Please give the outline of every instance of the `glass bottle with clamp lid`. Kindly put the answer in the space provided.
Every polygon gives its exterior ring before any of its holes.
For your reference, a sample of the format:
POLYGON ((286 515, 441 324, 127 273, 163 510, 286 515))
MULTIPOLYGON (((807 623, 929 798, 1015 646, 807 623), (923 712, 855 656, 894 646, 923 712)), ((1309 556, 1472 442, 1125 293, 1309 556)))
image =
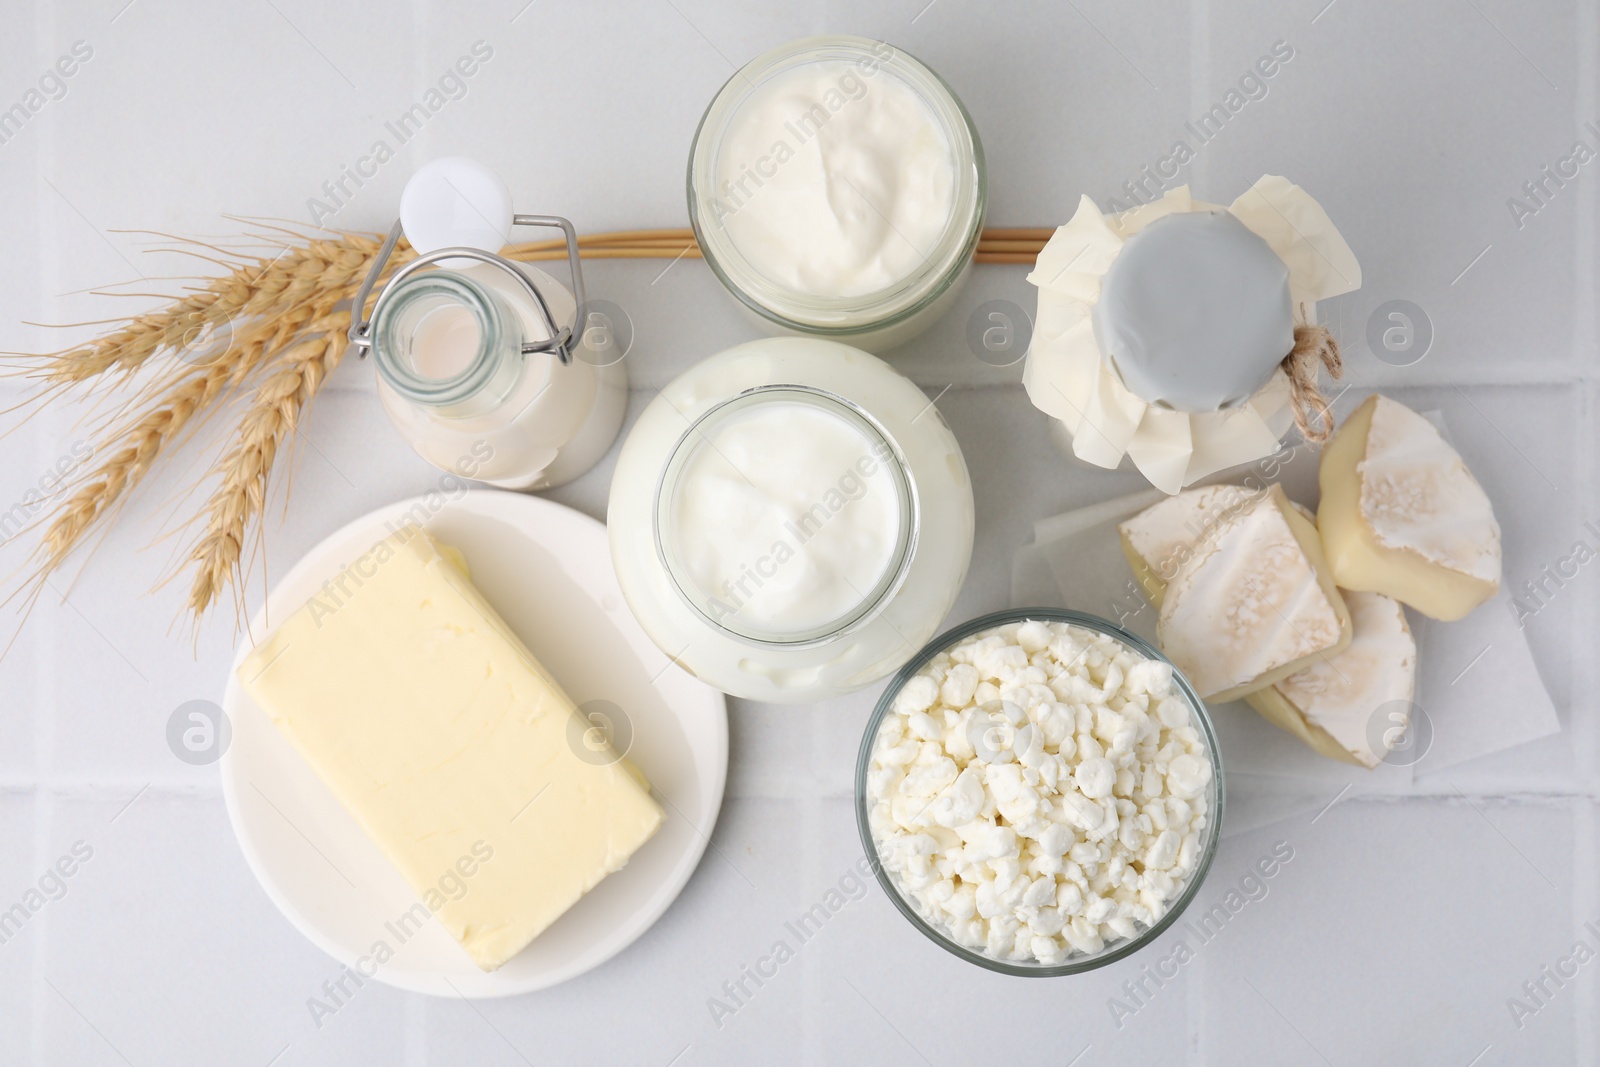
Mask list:
POLYGON ((380 397, 388 415, 422 457, 441 470, 508 489, 542 489, 568 482, 594 466, 616 437, 626 405, 626 373, 615 356, 582 345, 586 300, 575 229, 564 217, 512 213, 509 190, 493 172, 469 160, 453 157, 431 162, 412 177, 402 197, 400 214, 355 298, 349 340, 362 357, 372 353, 380 397), (513 225, 549 227, 563 231, 572 278, 571 291, 541 269, 499 255, 513 225), (373 302, 370 319, 361 314, 403 235, 418 255, 394 271, 373 302))

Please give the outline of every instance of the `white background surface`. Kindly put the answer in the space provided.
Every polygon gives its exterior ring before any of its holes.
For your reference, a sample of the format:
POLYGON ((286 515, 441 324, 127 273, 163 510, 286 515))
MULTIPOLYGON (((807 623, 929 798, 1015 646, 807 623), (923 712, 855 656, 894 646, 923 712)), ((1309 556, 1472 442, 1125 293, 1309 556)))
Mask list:
MULTIPOLYGON (((76 291, 192 270, 127 229, 233 234, 225 212, 308 220, 307 198, 356 159, 477 39, 495 55, 331 221, 347 228, 386 228, 409 169, 443 153, 475 154, 502 170, 523 210, 566 214, 584 231, 684 224, 683 163, 701 109, 737 64, 790 37, 828 31, 881 36, 921 57, 950 81, 973 113, 988 152, 992 225, 1057 224, 1085 191, 1104 205, 1281 39, 1296 55, 1186 168, 1197 195, 1226 202, 1263 172, 1285 173, 1320 198, 1363 262, 1365 287, 1328 308, 1359 390, 1381 385, 1416 408, 1439 408, 1500 510, 1510 585, 1535 577, 1600 518, 1596 488, 1595 166, 1517 226, 1506 201, 1581 138, 1596 148, 1597 5, 1494 0, 999 4, 954 0, 737 6, 705 0, 364 5, 287 0, 3 3, 0 106, 10 106, 78 39, 95 55, 0 153, 0 349, 40 349, 63 334, 22 324, 108 318, 140 303, 76 291), (1371 310, 1399 297, 1425 308, 1438 335, 1427 359, 1407 368, 1385 367, 1362 342, 1371 310)), ((1196 907, 1209 908, 1280 840, 1295 858, 1136 1015, 1115 1026, 1107 1001, 1173 942, 1084 977, 1037 982, 980 973, 924 941, 874 888, 842 909, 720 1028, 707 1007, 858 859, 849 785, 859 732, 878 688, 815 708, 732 705, 732 771, 713 847, 676 905, 633 948, 583 978, 543 994, 474 1006, 367 985, 319 1028, 306 1003, 339 968, 295 933, 251 878, 227 827, 214 767, 187 767, 166 748, 166 719, 182 701, 218 698, 235 636, 224 612, 192 640, 180 618, 181 584, 144 596, 167 567, 169 517, 202 469, 189 452, 149 482, 61 601, 47 597, 0 668, 0 908, 10 906, 78 839, 95 855, 0 953, 0 1064, 963 1063, 1005 1057, 1041 1062, 1588 1064, 1600 1059, 1600 959, 1516 1027, 1506 1004, 1600 920, 1595 648, 1600 561, 1583 568, 1528 624, 1535 656, 1563 717, 1562 734, 1455 769, 1423 797, 1342 799, 1227 838, 1196 907)), ((1135 477, 1062 464, 1017 384, 1021 368, 992 369, 963 341, 967 316, 985 298, 1033 304, 1020 267, 982 267, 953 315, 892 361, 926 388, 960 437, 976 480, 978 525, 974 568, 951 621, 1008 605, 1011 558, 1038 518, 1137 489, 1135 477)), ((382 418, 366 367, 350 362, 318 401, 298 452, 292 506, 268 521, 268 577, 348 519, 436 482, 382 418)), ((631 414, 692 361, 753 334, 700 262, 590 265, 591 292, 625 307, 636 326, 631 414)), ((0 500, 15 501, 85 432, 63 408, 0 438, 0 500)), ((612 460, 552 496, 600 518, 612 460)), ((0 548, 6 573, 22 561, 21 542, 0 548)), ((1428 709, 1439 731, 1449 729, 1446 698, 1428 709)))

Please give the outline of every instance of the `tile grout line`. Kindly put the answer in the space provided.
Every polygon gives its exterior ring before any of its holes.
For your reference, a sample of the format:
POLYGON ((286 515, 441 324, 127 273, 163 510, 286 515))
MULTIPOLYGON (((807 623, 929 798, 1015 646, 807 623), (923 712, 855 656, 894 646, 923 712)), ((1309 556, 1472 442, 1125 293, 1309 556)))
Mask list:
POLYGON ((428 1047, 428 1003, 430 998, 416 992, 404 992, 404 1027, 403 1048, 407 1067, 426 1067, 428 1047))
MULTIPOLYGON (((1600 805, 1591 802, 1575 804, 1573 826, 1577 844, 1573 862, 1572 929, 1580 931, 1600 918, 1600 880, 1597 876, 1596 815, 1600 805)), ((1600 990, 1600 977, 1595 974, 1593 968, 1586 968, 1577 976, 1576 1007, 1574 1014, 1574 1063, 1595 1063, 1597 1050, 1595 1012, 1582 1010, 1587 995, 1589 1004, 1600 990)))
MULTIPOLYGON (((1191 115, 1198 115, 1208 106, 1210 66, 1210 25, 1211 13, 1209 0, 1190 0, 1189 11, 1189 91, 1186 109, 1191 115)), ((1206 1046, 1209 1034, 1205 1025, 1205 992, 1215 986, 1216 981, 1211 960, 1207 957, 1199 960, 1194 980, 1186 984, 1183 991, 1184 1011, 1183 1029, 1196 1064, 1210 1063, 1206 1046)), ((1208 169, 1209 154, 1203 151, 1196 154, 1187 177, 1198 188, 1205 188, 1204 178, 1208 169)))
MULTIPOLYGON (((1589 377, 1582 371, 1591 364, 1584 357, 1595 353, 1597 324, 1594 291, 1596 261, 1596 220, 1594 178, 1583 174, 1578 188, 1589 195, 1578 197, 1574 230, 1574 341, 1575 370, 1585 380, 1589 377)), ((1579 127, 1599 116, 1600 95, 1596 92, 1597 73, 1595 52, 1589 44, 1600 31, 1600 17, 1596 11, 1596 0, 1580 0, 1576 8, 1577 86, 1575 92, 1574 126, 1579 127)))
MULTIPOLYGON (((422 91, 430 86, 430 75, 426 68, 426 62, 420 42, 426 39, 429 9, 426 0, 411 0, 412 47, 411 62, 412 80, 412 100, 418 99, 422 91)), ((436 130, 430 133, 430 123, 425 123, 402 147, 405 152, 405 161, 412 173, 434 157, 428 148, 436 139, 436 130)), ((517 194, 513 188, 513 198, 517 194)))
MULTIPOLYGON (((33 659, 36 674, 34 690, 33 725, 33 762, 29 792, 32 799, 34 834, 33 869, 40 872, 49 861, 49 842, 56 803, 55 795, 40 786, 47 769, 55 765, 56 710, 58 702, 57 666, 61 644, 60 614, 48 611, 43 618, 30 618, 29 625, 39 625, 31 639, 38 642, 33 659)), ((48 989, 44 981, 51 915, 41 916, 30 945, 31 1045, 32 1062, 37 1065, 49 1064, 45 1044, 48 989)), ((38 445, 41 452, 48 451, 51 434, 40 433, 38 445)), ((44 421, 45 427, 53 427, 53 417, 44 421)))
MULTIPOLYGON (((47 1001, 44 977, 44 955, 48 945, 47 930, 49 915, 40 918, 29 945, 30 1017, 32 1032, 30 1036, 32 1062, 38 1067, 50 1063, 44 1053, 45 1018, 47 1001)), ((49 815, 46 810, 46 804, 54 805, 41 794, 36 794, 33 803, 33 868, 41 871, 48 861, 49 815)))
MULTIPOLYGON (((1597 347, 1594 286, 1596 263, 1596 193, 1593 176, 1584 176, 1588 181, 1580 186, 1574 230, 1574 356, 1577 369, 1589 366, 1597 347)), ((1575 804, 1574 827, 1576 835, 1571 909, 1576 930, 1600 917, 1600 842, 1596 842, 1596 803, 1575 804)), ((1596 732, 1590 716, 1576 714, 1577 694, 1595 692, 1600 682, 1600 668, 1590 656, 1572 655, 1570 676, 1569 737, 1581 782, 1592 785, 1598 768, 1594 757, 1596 732)), ((1592 43, 1600 29, 1600 0, 1580 0, 1576 8, 1577 82, 1574 123, 1577 127, 1599 115, 1600 95, 1597 91, 1597 58, 1592 43)), ((1591 499, 1579 503, 1580 514, 1595 498, 1596 456, 1592 445, 1600 429, 1595 408, 1596 388, 1591 383, 1580 398, 1579 443, 1576 474, 1580 485, 1587 486, 1591 499)), ((1595 1062, 1600 1050, 1600 1028, 1594 1011, 1575 1010, 1574 1050, 1576 1062, 1595 1062)), ((1594 635, 1600 625, 1600 610, 1594 597, 1583 597, 1574 604, 1573 633, 1594 635)), ((1594 997, 1600 978, 1591 973, 1580 975, 1578 991, 1594 997)))
MULTIPOLYGON (((1600 385, 1600 369, 1578 368, 1544 372, 1528 377, 1498 379, 1488 375, 1465 378, 1409 381, 1403 384, 1370 381, 1350 387, 1358 392, 1379 391, 1387 393, 1410 391, 1434 392, 1456 388, 1472 392, 1509 389, 1554 391, 1575 386, 1600 385)), ((948 377, 913 369, 908 376, 918 387, 934 390, 948 386, 950 395, 969 398, 977 394, 1015 390, 1020 402, 1026 404, 1026 395, 1020 383, 1012 381, 950 381, 948 377)), ((346 385, 328 387, 320 396, 332 398, 344 403, 357 402, 370 404, 375 412, 380 410, 377 395, 364 387, 346 385)), ((657 385, 634 383, 629 386, 629 396, 643 402, 660 391, 657 385)), ((1346 313, 1335 306, 1329 314, 1337 316, 1346 313)), ((5 396, 4 386, 0 385, 0 400, 5 396)), ((1330 326, 1337 326, 1337 321, 1330 320, 1330 326)))
MULTIPOLYGON (((425 996, 408 992, 404 997, 402 1049, 407 1067, 422 1067, 429 1061, 429 1018, 425 996)), ((412 68, 417 85, 426 84, 422 43, 427 38, 427 30, 433 10, 429 0, 410 0, 412 68)), ((419 130, 415 140, 432 139, 431 128, 433 124, 429 123, 419 130)), ((422 163, 414 154, 411 159, 413 169, 422 163)))
MULTIPOLYGON (((800 1062, 808 1067, 822 1062, 816 1042, 813 1013, 820 1011, 819 992, 822 980, 821 965, 812 952, 801 958, 800 992, 801 1050, 800 1062)), ((794 906, 803 907, 805 901, 812 898, 813 888, 805 882, 805 872, 816 872, 819 864, 822 808, 825 802, 820 790, 813 788, 803 803, 802 814, 803 865, 801 869, 802 894, 794 906)), ((825 723, 833 721, 824 713, 814 709, 809 716, 810 776, 815 783, 820 776, 821 752, 826 731, 825 723)))
MULTIPOLYGON (((1574 367, 1541 369, 1530 375, 1497 377, 1491 370, 1477 375, 1433 379, 1423 378, 1403 383, 1369 383, 1372 388, 1434 390, 1455 387, 1469 390, 1510 387, 1541 388, 1600 383, 1600 370, 1581 365, 1574 367)), ((937 372, 946 365, 941 363, 930 369, 919 367, 901 368, 903 373, 921 387, 934 390, 947 386, 955 393, 1001 390, 1016 390, 1024 396, 1020 380, 959 380, 952 383, 949 374, 937 372)), ((344 382, 328 385, 320 395, 344 397, 371 397, 374 404, 378 402, 377 392, 363 384, 344 382)), ((629 382, 629 393, 643 399, 654 397, 667 380, 641 379, 629 382)), ((1331 314, 1337 315, 1345 313, 1337 305, 1329 309, 1331 314)), ((0 382, 0 398, 7 396, 7 386, 0 382)), ((1201 179, 1192 179, 1190 185, 1201 186, 1201 179)))
MULTIPOLYGON (((1592 178, 1577 202, 1574 275, 1576 318, 1574 325, 1574 353, 1578 368, 1588 367, 1600 346, 1594 289, 1597 253, 1597 193, 1592 178)), ((1597 88, 1599 58, 1589 44, 1600 31, 1600 0, 1582 0, 1577 9, 1578 84, 1575 123, 1583 123, 1600 114, 1600 92, 1597 88)), ((1591 497, 1598 495, 1594 489, 1597 463, 1593 448, 1583 446, 1594 441, 1600 429, 1600 414, 1596 410, 1596 383, 1586 375, 1579 375, 1588 385, 1581 400, 1579 446, 1575 472, 1579 485, 1588 486, 1591 497)), ((1585 657, 1573 656, 1572 694, 1594 691, 1600 669, 1585 657)), ((1581 762, 1585 754, 1593 752, 1594 745, 1577 745, 1578 739, 1593 740, 1588 717, 1573 719, 1574 748, 1580 760, 1580 770, 1594 776, 1600 769, 1591 761, 1586 768, 1581 762)), ((1583 609, 1593 604, 1593 598, 1581 598, 1576 607, 1575 632, 1594 634, 1597 612, 1583 609)), ((1594 499, 1580 502, 1580 515, 1587 506, 1600 502, 1594 499)))
MULTIPOLYGON (((34 659, 37 673, 33 714, 34 744, 33 789, 34 869, 40 871, 48 860, 48 842, 55 804, 36 785, 48 767, 54 767, 57 702, 56 667, 61 645, 58 615, 51 613, 43 632, 33 636, 39 642, 34 659)), ((41 298, 48 301, 65 289, 59 251, 61 244, 56 211, 46 209, 48 182, 57 153, 54 122, 38 123, 37 180, 34 184, 40 260, 41 298)), ((45 916, 30 946, 30 1056, 35 1066, 49 1063, 46 1041, 48 990, 44 980, 49 916, 45 916)), ((54 27, 52 5, 38 0, 34 4, 36 60, 49 55, 54 27)), ((38 439, 41 465, 49 462, 48 452, 58 418, 54 414, 42 422, 47 429, 38 439)))
POLYGON ((9 782, 0 777, 0 794, 49 794, 59 797, 94 800, 124 800, 135 790, 146 788, 157 794, 221 799, 222 787, 219 781, 202 782, 156 781, 145 775, 134 774, 126 777, 77 780, 68 780, 43 777, 9 782))
MULTIPOLYGON (((1208 107, 1210 66, 1209 59, 1209 23, 1210 17, 1209 0, 1190 0, 1189 21, 1189 73, 1188 96, 1185 107, 1187 113, 1196 115, 1208 107)), ((1189 182, 1204 189, 1205 153, 1201 151, 1190 166, 1189 182)))
MULTIPOLYGON (((169 781, 152 781, 145 775, 114 779, 78 780, 0 781, 0 795, 49 793, 59 798, 124 801, 133 791, 146 788, 154 795, 215 801, 222 798, 220 783, 169 781)), ((1461 790, 1469 797, 1501 803, 1545 805, 1583 799, 1600 805, 1600 784, 1589 788, 1549 790, 1491 788, 1485 791, 1471 788, 1461 790)), ((807 800, 847 802, 853 799, 853 789, 819 792, 803 792, 798 787, 793 792, 730 792, 725 795, 731 800, 793 802, 807 800)), ((1455 798, 1455 791, 1430 789, 1426 793, 1368 793, 1350 798, 1351 802, 1374 803, 1401 803, 1455 798)), ((1282 777, 1245 774, 1247 777, 1282 777)))
MULTIPOLYGON (((220 798, 222 787, 218 779, 153 778, 148 771, 115 776, 45 776, 0 774, 0 795, 51 791, 59 796, 124 800, 134 790, 147 787, 157 794, 214 799, 220 798)), ((1503 802, 1536 803, 1585 799, 1600 803, 1600 780, 1575 788, 1524 788, 1497 786, 1463 789, 1470 796, 1503 802)), ((831 789, 814 777, 786 781, 784 789, 766 791, 728 790, 729 799, 788 801, 815 799, 826 801, 847 801, 853 798, 853 782, 831 789)), ((1429 787, 1427 791, 1411 793, 1364 792, 1354 799, 1373 802, 1438 799, 1457 796, 1455 790, 1429 787)), ((1290 776, 1240 772, 1246 778, 1295 780, 1290 776)))

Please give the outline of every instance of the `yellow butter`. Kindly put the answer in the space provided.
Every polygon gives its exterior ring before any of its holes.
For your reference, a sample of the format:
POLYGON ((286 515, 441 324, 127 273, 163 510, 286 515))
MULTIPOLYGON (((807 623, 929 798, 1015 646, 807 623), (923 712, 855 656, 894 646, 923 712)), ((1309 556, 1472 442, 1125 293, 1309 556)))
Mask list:
POLYGON ((664 815, 642 778, 589 730, 570 699, 471 584, 454 550, 407 525, 350 565, 252 651, 238 669, 241 682, 480 967, 492 971, 514 956, 606 876, 620 868, 660 827, 664 815))
POLYGON ((1351 627, 1348 612, 1324 560, 1315 527, 1275 485, 1215 527, 1165 587, 1158 623, 1158 640, 1163 650, 1207 701, 1226 701, 1266 687, 1322 658, 1338 654, 1350 643, 1351 627))
POLYGON ((1338 584, 1345 589, 1384 593, 1437 620, 1458 620, 1497 592, 1501 575, 1501 532, 1487 496, 1456 453, 1428 420, 1388 397, 1372 395, 1347 419, 1323 451, 1319 472, 1322 497, 1317 519, 1326 555, 1338 584))

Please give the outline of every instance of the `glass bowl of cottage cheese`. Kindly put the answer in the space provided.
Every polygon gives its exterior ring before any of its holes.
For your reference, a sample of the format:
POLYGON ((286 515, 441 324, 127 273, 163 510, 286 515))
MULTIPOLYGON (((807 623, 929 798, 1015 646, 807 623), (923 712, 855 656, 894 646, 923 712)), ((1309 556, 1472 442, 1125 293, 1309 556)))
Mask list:
POLYGON ((878 703, 865 731, 856 772, 857 823, 878 878, 899 910, 922 932, 950 952, 987 969, 1022 976, 1057 976, 1093 969, 1132 954, 1171 925, 1194 897, 1216 852, 1225 795, 1216 736, 1205 705, 1184 677, 1149 643, 1101 618, 1061 609, 1025 609, 988 614, 937 637, 896 675, 878 703))

